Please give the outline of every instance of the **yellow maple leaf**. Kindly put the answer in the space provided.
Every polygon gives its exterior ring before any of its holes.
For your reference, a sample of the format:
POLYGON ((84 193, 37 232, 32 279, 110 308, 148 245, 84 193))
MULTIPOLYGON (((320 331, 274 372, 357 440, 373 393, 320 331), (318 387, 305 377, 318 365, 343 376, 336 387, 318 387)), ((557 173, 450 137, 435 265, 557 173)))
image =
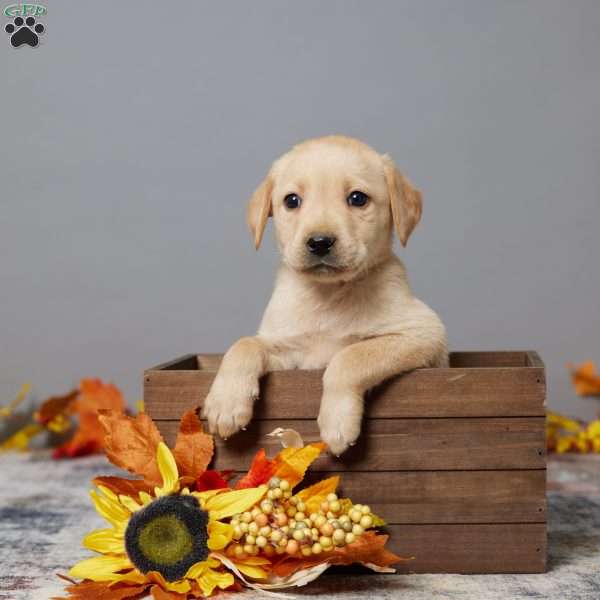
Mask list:
POLYGON ((274 475, 282 479, 287 479, 292 488, 298 484, 304 477, 306 470, 315 459, 319 456, 326 446, 323 442, 320 442, 307 445, 301 448, 284 448, 273 460, 275 466, 274 475))

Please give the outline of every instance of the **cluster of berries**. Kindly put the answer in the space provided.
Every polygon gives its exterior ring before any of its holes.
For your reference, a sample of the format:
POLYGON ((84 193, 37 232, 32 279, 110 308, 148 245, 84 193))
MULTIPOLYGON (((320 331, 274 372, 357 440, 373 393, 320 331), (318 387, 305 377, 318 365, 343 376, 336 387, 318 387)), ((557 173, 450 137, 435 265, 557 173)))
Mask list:
POLYGON ((287 554, 307 557, 320 554, 354 542, 367 529, 374 525, 374 519, 369 506, 359 504, 353 505, 346 500, 342 502, 335 493, 329 494, 317 512, 307 513, 306 503, 292 494, 290 482, 273 476, 268 483, 268 491, 265 499, 250 511, 235 515, 231 519, 234 543, 229 545, 226 552, 240 559, 261 553, 268 557, 275 555, 287 554))

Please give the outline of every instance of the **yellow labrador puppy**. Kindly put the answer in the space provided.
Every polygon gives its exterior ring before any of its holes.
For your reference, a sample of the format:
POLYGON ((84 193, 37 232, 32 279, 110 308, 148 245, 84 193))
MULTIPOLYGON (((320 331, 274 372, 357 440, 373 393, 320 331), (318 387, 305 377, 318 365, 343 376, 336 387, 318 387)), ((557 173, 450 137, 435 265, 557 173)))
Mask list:
POLYGON ((321 436, 336 456, 355 443, 360 433, 364 393, 391 376, 420 367, 447 365, 446 330, 437 315, 411 292, 402 262, 391 252, 394 228, 404 246, 421 217, 421 194, 396 167, 389 156, 382 155, 360 141, 338 135, 305 141, 278 159, 252 197, 248 209, 248 223, 258 249, 269 215, 273 218, 282 261, 273 293, 256 336, 239 339, 227 352, 202 409, 211 431, 225 438, 246 427, 251 418, 254 402, 259 394, 259 378, 273 369, 324 369, 323 392, 318 420, 321 436))

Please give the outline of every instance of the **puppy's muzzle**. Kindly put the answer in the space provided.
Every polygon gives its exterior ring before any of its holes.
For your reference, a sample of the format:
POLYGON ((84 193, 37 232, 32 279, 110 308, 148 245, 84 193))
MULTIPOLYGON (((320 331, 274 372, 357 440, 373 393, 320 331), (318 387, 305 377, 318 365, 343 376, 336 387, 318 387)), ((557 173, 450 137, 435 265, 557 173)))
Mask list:
POLYGON ((330 235, 317 233, 307 239, 306 244, 309 252, 318 256, 322 257, 326 255, 330 252, 336 241, 336 237, 330 235))

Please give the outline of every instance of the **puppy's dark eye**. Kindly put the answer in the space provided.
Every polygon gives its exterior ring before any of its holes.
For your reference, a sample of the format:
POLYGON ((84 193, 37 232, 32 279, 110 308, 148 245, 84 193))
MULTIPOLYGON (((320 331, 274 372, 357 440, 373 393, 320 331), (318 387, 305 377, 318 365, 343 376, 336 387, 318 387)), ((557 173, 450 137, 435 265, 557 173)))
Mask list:
POLYGON ((358 207, 362 207, 366 205, 369 199, 367 195, 360 191, 352 191, 347 198, 347 202, 349 206, 358 207))
POLYGON ((284 199, 284 205, 289 209, 294 209, 298 208, 301 204, 302 200, 297 194, 287 194, 284 199))

